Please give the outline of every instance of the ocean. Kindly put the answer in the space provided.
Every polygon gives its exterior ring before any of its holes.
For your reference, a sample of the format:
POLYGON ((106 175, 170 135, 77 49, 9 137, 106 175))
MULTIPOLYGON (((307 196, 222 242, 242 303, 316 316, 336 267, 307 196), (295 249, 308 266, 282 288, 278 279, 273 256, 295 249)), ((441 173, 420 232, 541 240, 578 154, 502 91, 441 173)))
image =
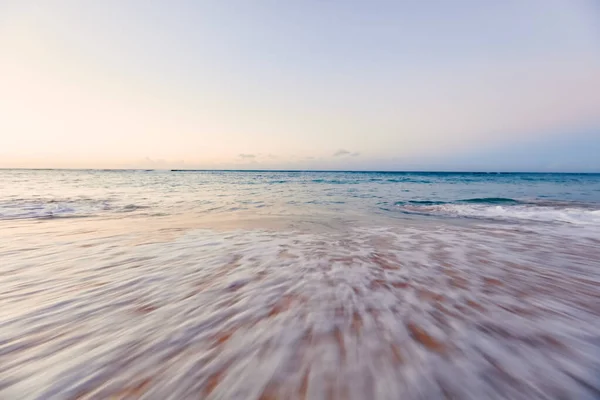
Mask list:
POLYGON ((118 398, 170 399, 600 399, 600 174, 403 172, 55 170, 0 170, 0 399, 95 399, 118 398))

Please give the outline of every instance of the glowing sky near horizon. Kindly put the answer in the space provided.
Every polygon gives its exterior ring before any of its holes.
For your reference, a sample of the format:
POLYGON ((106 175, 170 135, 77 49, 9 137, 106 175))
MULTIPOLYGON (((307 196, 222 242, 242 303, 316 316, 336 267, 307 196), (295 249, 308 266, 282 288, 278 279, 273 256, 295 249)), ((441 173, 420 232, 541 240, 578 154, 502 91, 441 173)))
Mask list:
POLYGON ((600 149, 600 7, 593 1, 576 0, 443 1, 274 0, 190 1, 105 0, 99 2, 0 0, 0 167, 287 168, 345 169, 466 168, 578 169, 600 170, 596 149, 600 149))

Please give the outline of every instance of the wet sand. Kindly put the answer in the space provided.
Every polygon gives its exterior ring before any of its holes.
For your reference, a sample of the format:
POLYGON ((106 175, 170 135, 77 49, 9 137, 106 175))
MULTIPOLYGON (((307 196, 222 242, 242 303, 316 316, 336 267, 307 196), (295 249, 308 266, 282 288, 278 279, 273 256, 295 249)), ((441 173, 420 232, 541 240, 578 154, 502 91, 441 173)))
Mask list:
POLYGON ((273 217, 254 219, 244 214, 226 220, 164 219, 141 219, 122 224, 117 220, 81 219, 27 222, 11 229, 1 229, 0 312, 0 398, 15 399, 198 399, 476 399, 597 398, 599 394, 600 346, 600 248, 597 237, 584 231, 561 232, 500 224, 472 224, 408 220, 382 226, 376 221, 327 221, 273 217))

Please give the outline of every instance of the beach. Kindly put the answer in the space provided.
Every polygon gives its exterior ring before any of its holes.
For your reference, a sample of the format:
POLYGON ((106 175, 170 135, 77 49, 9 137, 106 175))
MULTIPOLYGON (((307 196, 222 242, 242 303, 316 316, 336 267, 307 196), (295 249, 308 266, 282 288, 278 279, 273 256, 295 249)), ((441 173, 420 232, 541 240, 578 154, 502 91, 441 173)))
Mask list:
POLYGON ((600 174, 495 174, 292 172, 60 171, 2 170, 0 176, 9 184, 0 189, 0 398, 13 399, 400 399, 595 399, 600 394, 600 174))

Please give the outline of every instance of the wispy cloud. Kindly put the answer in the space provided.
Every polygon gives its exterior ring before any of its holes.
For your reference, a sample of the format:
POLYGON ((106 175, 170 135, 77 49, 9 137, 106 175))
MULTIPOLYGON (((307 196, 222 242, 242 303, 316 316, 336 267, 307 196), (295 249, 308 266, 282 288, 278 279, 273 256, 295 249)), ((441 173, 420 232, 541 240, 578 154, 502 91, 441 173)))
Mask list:
POLYGON ((337 151, 332 155, 335 157, 346 156, 350 154, 351 154, 351 152, 347 150, 343 149, 341 149, 337 151))
POLYGON ((252 159, 256 158, 256 155, 254 154, 250 154, 242 153, 238 155, 239 158, 246 159, 252 159))
POLYGON ((340 149, 333 154, 334 157, 345 157, 347 156, 352 157, 356 157, 360 155, 360 153, 358 152, 352 152, 344 149, 340 149))

